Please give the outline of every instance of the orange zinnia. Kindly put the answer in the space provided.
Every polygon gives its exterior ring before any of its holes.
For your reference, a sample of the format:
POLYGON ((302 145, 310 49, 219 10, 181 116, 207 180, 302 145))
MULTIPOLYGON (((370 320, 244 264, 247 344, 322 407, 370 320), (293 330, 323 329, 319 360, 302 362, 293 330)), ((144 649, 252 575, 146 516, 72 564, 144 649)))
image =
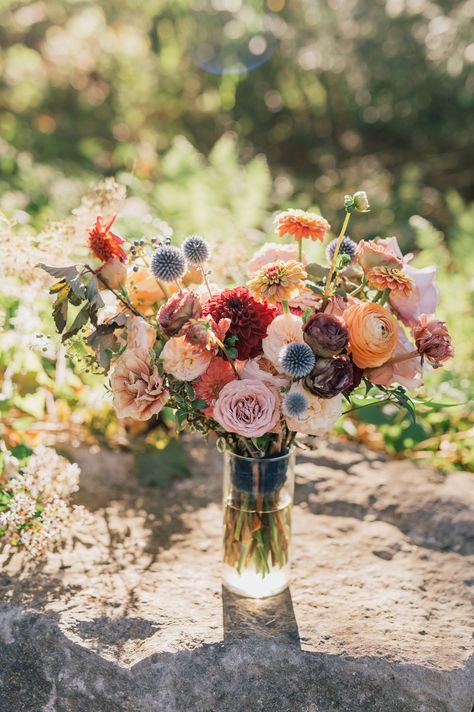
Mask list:
POLYGON ((307 277, 307 273, 303 269, 300 263, 294 260, 290 260, 286 262, 276 261, 268 264, 261 268, 249 281, 247 285, 252 292, 255 298, 273 304, 287 300, 298 295, 305 285, 303 280, 307 277))
POLYGON ((122 262, 126 261, 127 255, 120 246, 125 241, 110 230, 116 218, 116 215, 106 224, 103 223, 103 218, 98 216, 94 225, 88 229, 88 243, 93 255, 103 262, 105 262, 114 257, 118 257, 122 262))
POLYGON ((415 285, 413 281, 409 276, 399 269, 381 265, 372 268, 366 274, 368 286, 381 291, 388 289, 395 293, 398 293, 404 297, 408 297, 413 290, 415 285))
POLYGON ((314 241, 318 240, 322 241, 325 239, 326 233, 331 227, 329 223, 320 215, 298 209, 290 209, 280 213, 275 218, 276 229, 280 237, 289 234, 293 236, 296 241, 300 241, 304 238, 310 238, 314 241))

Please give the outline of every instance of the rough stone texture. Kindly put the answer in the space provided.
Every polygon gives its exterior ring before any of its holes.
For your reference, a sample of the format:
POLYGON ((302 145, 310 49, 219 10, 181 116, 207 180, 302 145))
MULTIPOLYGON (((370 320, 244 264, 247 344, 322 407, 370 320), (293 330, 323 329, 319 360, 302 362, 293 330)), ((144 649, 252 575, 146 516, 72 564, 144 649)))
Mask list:
POLYGON ((393 462, 357 447, 332 441, 299 458, 294 517, 293 582, 290 590, 264 602, 241 599, 222 590, 219 579, 220 533, 220 456, 202 446, 190 446, 195 475, 166 491, 137 486, 129 454, 78 449, 73 454, 83 468, 81 501, 93 511, 95 522, 84 530, 71 532, 65 551, 51 555, 42 567, 24 569, 21 555, 0 559, 0 712, 366 712, 472 712, 474 700, 474 663, 472 640, 472 594, 474 590, 474 495, 471 476, 461 472, 445 477, 407 462, 393 462))

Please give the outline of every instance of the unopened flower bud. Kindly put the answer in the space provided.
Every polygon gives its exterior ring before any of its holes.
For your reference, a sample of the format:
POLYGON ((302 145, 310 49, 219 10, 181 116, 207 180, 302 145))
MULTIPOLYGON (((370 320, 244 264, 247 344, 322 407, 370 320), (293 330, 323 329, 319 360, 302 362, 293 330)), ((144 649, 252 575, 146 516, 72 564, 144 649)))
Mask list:
POLYGON ((346 195, 344 199, 344 205, 346 212, 352 213, 352 212, 356 211, 364 213, 370 211, 370 207, 367 195, 365 191, 358 191, 352 195, 346 195))

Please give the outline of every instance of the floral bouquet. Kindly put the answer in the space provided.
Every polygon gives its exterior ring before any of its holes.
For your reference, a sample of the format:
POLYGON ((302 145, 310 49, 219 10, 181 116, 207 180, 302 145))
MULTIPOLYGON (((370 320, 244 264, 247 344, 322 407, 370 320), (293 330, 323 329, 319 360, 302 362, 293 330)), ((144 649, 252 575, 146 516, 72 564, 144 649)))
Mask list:
MULTIPOLYGON (((277 236, 290 238, 290 243, 267 243, 249 260, 247 284, 222 288, 209 281, 209 244, 199 235, 188 236, 180 246, 172 245, 170 235, 125 243, 100 216, 88 232, 89 248, 99 263, 57 267, 41 266, 58 280, 50 289, 55 298, 52 313, 63 340, 80 339, 89 352, 89 361, 110 374, 110 387, 118 417, 149 421, 166 406, 174 411, 178 430, 187 427, 206 436, 214 433, 218 448, 226 452, 224 527, 224 562, 230 572, 229 587, 242 592, 235 578, 249 572, 254 584, 287 567, 292 489, 292 452, 298 433, 309 436, 328 432, 341 414, 343 399, 349 411, 373 402, 392 402, 412 414, 419 399, 409 397, 406 389, 421 386, 424 366, 440 367, 454 352, 445 324, 433 317, 438 300, 434 266, 418 270, 410 265, 410 255, 402 256, 396 237, 354 242, 346 233, 351 214, 370 210, 365 192, 345 197, 345 216, 339 236, 327 243, 325 264, 307 263, 302 251, 304 240, 325 241, 331 226, 321 215, 291 208, 275 216, 277 236)), ((285 587, 285 577, 280 578, 270 592, 285 587)))

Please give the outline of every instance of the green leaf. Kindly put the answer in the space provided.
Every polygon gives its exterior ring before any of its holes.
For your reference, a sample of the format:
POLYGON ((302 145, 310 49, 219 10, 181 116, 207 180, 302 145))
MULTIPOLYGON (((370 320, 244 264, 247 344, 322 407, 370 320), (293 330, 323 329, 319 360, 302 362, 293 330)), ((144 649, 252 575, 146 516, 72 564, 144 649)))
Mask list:
POLYGON ((209 404, 204 400, 199 398, 195 400, 192 403, 193 408, 198 409, 203 409, 207 408, 209 404))
POLYGON ((33 454, 33 450, 29 448, 23 444, 18 444, 11 449, 11 454, 15 457, 20 461, 21 461, 29 457, 33 454))
POLYGON ((56 300, 53 305, 53 318, 57 329, 59 333, 62 333, 67 323, 68 307, 68 300, 71 290, 69 285, 65 283, 61 290, 57 294, 56 300))
POLYGON ((348 296, 345 290, 339 287, 335 289, 335 294, 336 294, 342 297, 345 302, 349 301, 348 300, 348 296))
POLYGON ((336 259, 336 270, 340 271, 341 270, 345 268, 351 261, 351 257, 348 255, 343 253, 339 253, 336 259))
POLYGON ((190 469, 188 463, 188 457, 185 449, 179 441, 171 439, 164 449, 159 450, 151 447, 142 452, 136 453, 134 457, 135 469, 141 484, 162 487, 168 487, 174 479, 181 479, 190 476, 190 469))
POLYGON ((234 347, 230 347, 226 349, 226 354, 228 357, 228 358, 233 360, 237 359, 238 355, 238 352, 236 348, 234 347))
POLYGON ((308 286, 311 290, 317 294, 322 295, 324 295, 324 289, 321 287, 320 286, 309 283, 308 286))
POLYGON ((54 277, 61 278, 69 283, 76 278, 79 273, 77 267, 73 265, 72 266, 58 267, 49 266, 43 263, 41 263, 37 266, 42 269, 52 276, 54 277))
POLYGON ((86 288, 86 297, 89 302, 94 308, 96 310, 103 307, 104 303, 100 294, 98 287, 98 279, 94 274, 89 281, 86 288))
POLYGON ((86 325, 89 320, 90 316, 89 311, 89 305, 85 304, 76 316, 71 326, 68 331, 63 334, 62 339, 63 342, 70 338, 79 332, 81 328, 86 325))

